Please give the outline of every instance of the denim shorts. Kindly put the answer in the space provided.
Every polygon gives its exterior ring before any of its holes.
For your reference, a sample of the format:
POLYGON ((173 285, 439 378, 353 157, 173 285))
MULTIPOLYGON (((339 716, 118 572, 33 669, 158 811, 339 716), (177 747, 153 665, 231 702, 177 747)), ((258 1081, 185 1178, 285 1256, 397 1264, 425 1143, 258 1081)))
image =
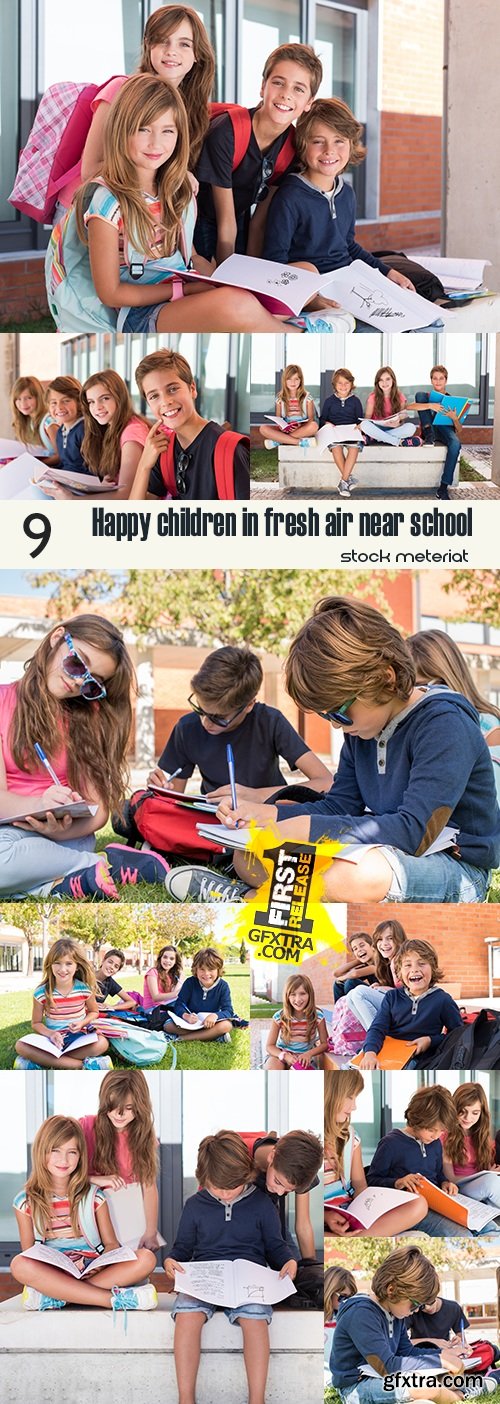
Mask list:
POLYGON ((411 1396, 411 1389, 403 1386, 390 1390, 384 1389, 384 1378, 365 1377, 356 1385, 352 1386, 348 1389, 339 1389, 339 1393, 344 1404, 404 1404, 411 1396))
MULTIPOLYGON (((231 1325, 237 1325, 240 1319, 258 1319, 263 1320, 270 1324, 272 1317, 272 1309, 270 1305, 254 1302, 249 1302, 235 1308, 223 1308, 224 1313, 231 1325)), ((175 1304, 171 1313, 174 1320, 178 1312, 203 1312, 209 1321, 218 1308, 212 1304, 178 1292, 175 1304)))
POLYGON ((161 311, 168 303, 164 302, 159 304, 148 306, 137 306, 129 309, 121 330, 128 332, 152 332, 156 331, 157 320, 161 311))
POLYGON ((393 876, 385 902, 430 902, 462 904, 483 903, 486 899, 492 874, 442 852, 416 858, 392 847, 382 846, 380 850, 386 858, 392 870, 393 876))

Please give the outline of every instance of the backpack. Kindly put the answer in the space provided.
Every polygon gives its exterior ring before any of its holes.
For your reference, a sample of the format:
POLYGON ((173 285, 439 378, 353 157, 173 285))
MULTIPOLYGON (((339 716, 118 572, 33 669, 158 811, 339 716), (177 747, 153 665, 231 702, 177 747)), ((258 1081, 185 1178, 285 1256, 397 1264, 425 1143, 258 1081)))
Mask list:
MULTIPOLYGON (((243 160, 247 152, 252 132, 252 119, 248 109, 236 104, 215 102, 210 104, 210 121, 222 114, 229 116, 233 130, 234 140, 234 149, 232 171, 236 170, 243 160)), ((278 154, 270 180, 268 184, 275 184, 278 177, 284 173, 296 155, 295 134, 294 129, 290 128, 285 141, 278 154)))
MULTIPOLYGON (((213 465, 216 483, 217 495, 220 500, 234 500, 235 496, 234 469, 234 457, 236 448, 239 442, 249 443, 248 436, 231 430, 223 430, 216 441, 214 453, 213 465)), ((175 474, 175 464, 174 447, 175 435, 171 434, 166 449, 160 456, 160 469, 166 490, 173 498, 177 497, 175 474)))
POLYGON ((139 790, 133 794, 130 800, 130 812, 139 833, 151 846, 153 850, 162 853, 187 856, 193 859, 205 859, 224 852, 223 846, 201 836, 195 826, 204 816, 198 811, 182 807, 177 801, 169 797, 163 798, 150 790, 139 790))
POLYGON ((334 1054, 348 1057, 358 1052, 365 1042, 367 1032, 357 1019, 349 1007, 346 996, 342 996, 335 1004, 329 1026, 329 1048, 334 1054))
POLYGON ((434 1054, 424 1054, 418 1060, 418 1067, 452 1069, 491 1069, 500 1068, 500 1012, 486 1009, 482 1009, 473 1023, 451 1031, 445 1037, 439 1048, 434 1054))
POLYGON ((479 1360, 479 1364, 470 1365, 466 1357, 464 1363, 464 1373, 474 1373, 483 1374, 487 1370, 495 1363, 496 1353, 494 1345, 487 1340, 479 1339, 468 1342, 473 1351, 473 1358, 479 1360))
MULTIPOLYGON (((116 1038, 110 1035, 108 1040, 115 1050, 124 1061, 139 1067, 146 1067, 162 1062, 169 1046, 162 1032, 131 1026, 125 1037, 121 1036, 116 1038)), ((175 1066, 175 1060, 171 1066, 175 1066)))
POLYGON ((91 105, 96 96, 107 83, 101 85, 64 82, 50 86, 41 99, 26 145, 21 151, 14 186, 8 201, 22 213, 43 224, 52 222, 59 192, 69 182, 79 176, 82 155, 93 117, 91 105))
POLYGON ((436 302, 446 299, 445 289, 436 274, 432 273, 417 262, 409 258, 403 253, 392 250, 386 251, 377 250, 375 256, 381 259, 388 268, 401 272, 413 282, 416 292, 429 301, 436 302))

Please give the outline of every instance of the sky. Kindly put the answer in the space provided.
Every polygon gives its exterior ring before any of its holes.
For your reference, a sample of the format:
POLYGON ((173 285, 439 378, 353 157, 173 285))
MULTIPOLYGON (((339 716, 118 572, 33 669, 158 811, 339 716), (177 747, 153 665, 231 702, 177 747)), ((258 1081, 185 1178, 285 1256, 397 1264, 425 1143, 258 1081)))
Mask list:
POLYGON ((14 570, 0 570, 0 594, 7 596, 16 596, 27 597, 36 593, 39 597, 48 597, 52 592, 52 588, 48 585, 41 588, 35 591, 27 576, 26 572, 14 570))

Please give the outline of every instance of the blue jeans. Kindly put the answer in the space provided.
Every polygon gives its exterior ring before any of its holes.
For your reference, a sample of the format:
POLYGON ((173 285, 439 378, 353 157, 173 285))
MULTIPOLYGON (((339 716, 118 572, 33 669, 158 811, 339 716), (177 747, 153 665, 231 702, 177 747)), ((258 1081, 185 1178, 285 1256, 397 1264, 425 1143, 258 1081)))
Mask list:
POLYGON ((485 902, 491 878, 491 873, 455 858, 443 851, 419 858, 404 853, 400 850, 384 845, 381 849, 393 871, 393 878, 385 901, 428 902, 465 904, 485 902))
MULTIPOLYGON (((455 469, 461 450, 461 443, 454 429, 450 426, 433 426, 435 415, 431 410, 419 412, 419 417, 425 439, 426 431, 433 429, 434 436, 437 444, 445 445, 447 452, 441 482, 441 486, 449 486, 453 481, 455 469)), ((417 392, 415 397, 416 403, 429 404, 429 395, 425 392, 417 392)))
POLYGON ((335 980, 333 986, 333 991, 334 1003, 346 995, 360 985, 367 988, 364 978, 360 978, 346 979, 342 981, 339 980, 335 980))
MULTIPOLYGON (((223 1308, 225 1315, 231 1324, 236 1325, 240 1319, 259 1319, 264 1320, 269 1324, 272 1319, 272 1306, 256 1302, 248 1302, 235 1308, 223 1308)), ((203 1312, 209 1321, 218 1308, 212 1304, 183 1293, 178 1293, 171 1314, 174 1320, 178 1312, 203 1312)))
POLYGON ((338 1387, 338 1391, 345 1404, 402 1404, 411 1397, 411 1390, 403 1386, 390 1390, 384 1389, 384 1378, 376 1379, 372 1377, 361 1378, 358 1383, 347 1388, 338 1387))

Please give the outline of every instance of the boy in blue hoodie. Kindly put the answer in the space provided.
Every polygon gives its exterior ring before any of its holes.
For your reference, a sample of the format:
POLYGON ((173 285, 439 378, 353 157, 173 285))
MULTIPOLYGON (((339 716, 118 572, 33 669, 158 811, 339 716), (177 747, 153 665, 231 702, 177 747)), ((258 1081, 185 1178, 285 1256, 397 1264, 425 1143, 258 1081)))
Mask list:
MULTIPOLYGON (((222 1260, 234 1261, 239 1258, 278 1270, 281 1277, 289 1276, 293 1281, 297 1271, 297 1264, 282 1236, 275 1209, 269 1198, 254 1185, 255 1171, 250 1152, 237 1132, 221 1131, 204 1139, 199 1146, 196 1176, 201 1188, 184 1205, 171 1255, 165 1260, 164 1267, 170 1284, 176 1272, 183 1272, 183 1263, 222 1260)), ((201 1333, 205 1320, 210 1320, 215 1310, 213 1304, 179 1292, 172 1314, 175 1320, 174 1350, 180 1404, 195 1404, 195 1389, 201 1351, 201 1333)), ((241 1324, 250 1404, 265 1404, 265 1390, 269 1360, 269 1324, 272 1318, 272 1307, 262 1302, 249 1301, 235 1308, 223 1308, 231 1325, 241 1324)))
POLYGON ((457 1004, 448 993, 439 987, 438 983, 443 977, 443 972, 439 969, 436 952, 430 943, 416 938, 403 943, 395 959, 395 971, 402 981, 402 987, 388 990, 380 1008, 369 1028, 364 1045, 364 1055, 360 1067, 373 1069, 378 1066, 377 1056, 387 1036, 416 1044, 414 1056, 408 1060, 407 1067, 425 1066, 425 1053, 437 1051, 444 1038, 444 1033, 463 1025, 457 1004))
MULTIPOLYGON (((398 1404, 402 1401, 429 1396, 424 1383, 429 1376, 444 1369, 455 1375, 463 1374, 464 1364, 457 1346, 452 1345, 441 1351, 435 1348, 422 1351, 411 1344, 404 1321, 425 1302, 433 1300, 439 1291, 439 1280, 435 1269, 418 1248, 401 1246, 391 1252, 373 1276, 370 1293, 358 1293, 352 1298, 340 1298, 330 1360, 333 1385, 339 1392, 344 1403, 363 1404, 398 1404), (407 1372, 418 1374, 422 1371, 422 1388, 400 1385, 389 1386, 388 1377, 407 1372), (361 1374, 364 1365, 369 1365, 376 1374, 368 1377, 361 1374)), ((451 1404, 463 1395, 454 1390, 432 1387, 432 1398, 439 1404, 451 1404)))
POLYGON ((192 975, 184 981, 176 999, 170 1006, 170 1010, 182 1018, 186 1025, 185 1032, 178 1024, 167 1018, 163 1032, 177 1037, 204 1041, 216 1038, 229 1041, 233 1021, 236 1017, 232 1006, 230 989, 227 981, 222 979, 223 959, 214 948, 206 948, 196 952, 192 962, 192 975), (201 1018, 204 1027, 191 1029, 189 1025, 196 1024, 201 1018))
MULTIPOLYGON (((492 870, 500 864, 500 815, 490 754, 481 732, 478 713, 463 695, 444 688, 423 689, 415 685, 415 668, 409 648, 399 633, 379 611, 356 599, 331 597, 321 600, 292 643, 285 669, 287 692, 302 710, 317 712, 345 734, 338 767, 331 790, 319 802, 296 805, 241 803, 235 811, 224 800, 216 813, 230 828, 253 820, 264 827, 275 822, 278 839, 303 842, 333 839, 343 847, 324 875, 324 899, 333 902, 390 901, 476 903, 486 900, 492 870), (446 845, 442 851, 430 851, 441 835, 446 845), (454 833, 442 835, 446 825, 454 833)), ((259 886, 266 877, 263 867, 235 852, 234 867, 250 886, 259 886)))

